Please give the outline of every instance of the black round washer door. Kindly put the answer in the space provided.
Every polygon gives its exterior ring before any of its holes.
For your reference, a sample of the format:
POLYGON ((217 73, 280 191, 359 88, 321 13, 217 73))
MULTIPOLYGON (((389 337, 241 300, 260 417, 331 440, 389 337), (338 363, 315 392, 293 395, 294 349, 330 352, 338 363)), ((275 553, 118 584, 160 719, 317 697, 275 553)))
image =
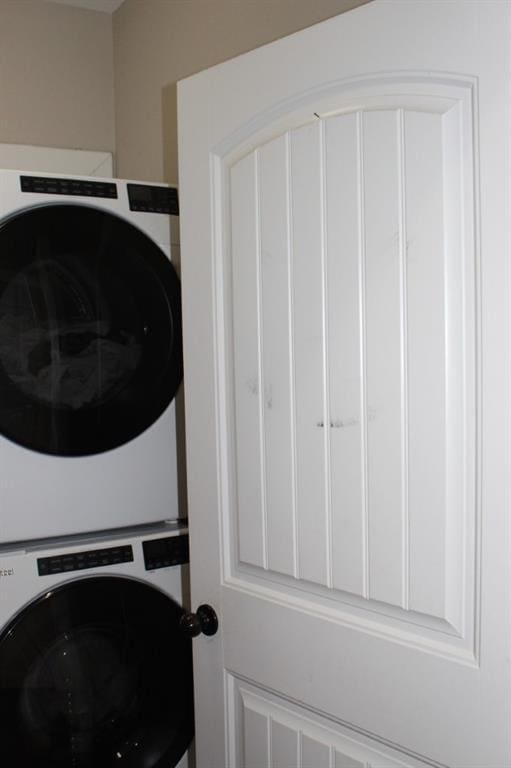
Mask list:
POLYGON ((36 451, 65 456, 89 455, 113 449, 135 438, 157 420, 172 400, 183 376, 179 279, 169 259, 151 239, 130 223, 105 211, 79 205, 52 205, 27 210, 0 225, 0 433, 14 442, 36 451))
POLYGON ((0 745, 0 765, 28 768, 172 768, 179 762, 193 736, 193 693, 191 641, 183 636, 178 626, 183 609, 165 594, 142 582, 121 577, 95 577, 80 579, 62 586, 29 604, 0 635, 0 715, 2 726, 0 745))

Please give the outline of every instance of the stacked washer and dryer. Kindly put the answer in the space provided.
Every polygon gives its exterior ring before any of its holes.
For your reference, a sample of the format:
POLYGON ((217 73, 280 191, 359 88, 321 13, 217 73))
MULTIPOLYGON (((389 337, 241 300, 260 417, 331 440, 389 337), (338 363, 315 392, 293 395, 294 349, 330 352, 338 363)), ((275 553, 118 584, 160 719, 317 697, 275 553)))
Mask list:
POLYGON ((0 171, 0 723, 0 763, 28 768, 169 768, 187 765, 187 749, 193 734, 193 698, 191 642, 178 628, 184 612, 188 543, 186 524, 178 516, 174 398, 182 377, 179 279, 171 262, 171 219, 178 213, 176 190, 165 186, 123 181, 0 171))

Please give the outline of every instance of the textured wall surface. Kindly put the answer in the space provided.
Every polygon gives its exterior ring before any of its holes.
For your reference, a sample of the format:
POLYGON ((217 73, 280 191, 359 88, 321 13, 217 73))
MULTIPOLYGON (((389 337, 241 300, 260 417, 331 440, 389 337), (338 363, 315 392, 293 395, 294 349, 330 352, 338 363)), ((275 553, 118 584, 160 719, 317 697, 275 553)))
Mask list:
POLYGON ((193 73, 364 3, 365 0, 241 0, 126 0, 113 16, 117 174, 121 176, 149 180, 177 182, 176 82, 193 73))
POLYGON ((113 70, 112 43, 112 17, 108 14, 37 0, 0 0, 0 142, 114 151, 113 70))

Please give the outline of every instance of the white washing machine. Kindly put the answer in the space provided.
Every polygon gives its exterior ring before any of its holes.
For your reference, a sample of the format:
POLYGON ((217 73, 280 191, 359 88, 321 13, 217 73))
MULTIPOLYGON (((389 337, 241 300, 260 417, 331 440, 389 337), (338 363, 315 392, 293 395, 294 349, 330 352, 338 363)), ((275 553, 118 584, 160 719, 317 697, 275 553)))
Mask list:
POLYGON ((174 396, 182 377, 180 294, 179 280, 171 261, 171 240, 177 241, 177 190, 166 186, 115 179, 97 179, 0 171, 0 543, 85 532, 178 518, 174 396))
POLYGON ((28 768, 189 768, 193 761, 188 749, 193 736, 193 690, 191 640, 178 627, 184 611, 183 581, 188 560, 188 531, 178 524, 161 524, 110 534, 106 537, 99 534, 21 545, 16 549, 0 545, 0 715, 1 719, 0 764, 28 768))

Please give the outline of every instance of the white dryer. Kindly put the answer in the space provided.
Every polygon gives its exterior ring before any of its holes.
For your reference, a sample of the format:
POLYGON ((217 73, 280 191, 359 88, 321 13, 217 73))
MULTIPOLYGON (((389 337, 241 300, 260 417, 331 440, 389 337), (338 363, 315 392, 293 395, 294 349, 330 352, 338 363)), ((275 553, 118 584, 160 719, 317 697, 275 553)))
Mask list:
POLYGON ((171 261, 171 231, 176 235, 177 191, 166 186, 115 179, 97 179, 0 171, 0 543, 56 536, 172 519, 178 517, 174 395, 182 377, 180 283, 171 261))
POLYGON ((188 749, 193 736, 193 685, 191 640, 184 635, 179 626, 183 613, 183 578, 188 558, 187 529, 169 523, 104 535, 100 534, 21 545, 16 549, 0 545, 0 712, 2 723, 0 764, 34 768, 188 768, 188 749))

